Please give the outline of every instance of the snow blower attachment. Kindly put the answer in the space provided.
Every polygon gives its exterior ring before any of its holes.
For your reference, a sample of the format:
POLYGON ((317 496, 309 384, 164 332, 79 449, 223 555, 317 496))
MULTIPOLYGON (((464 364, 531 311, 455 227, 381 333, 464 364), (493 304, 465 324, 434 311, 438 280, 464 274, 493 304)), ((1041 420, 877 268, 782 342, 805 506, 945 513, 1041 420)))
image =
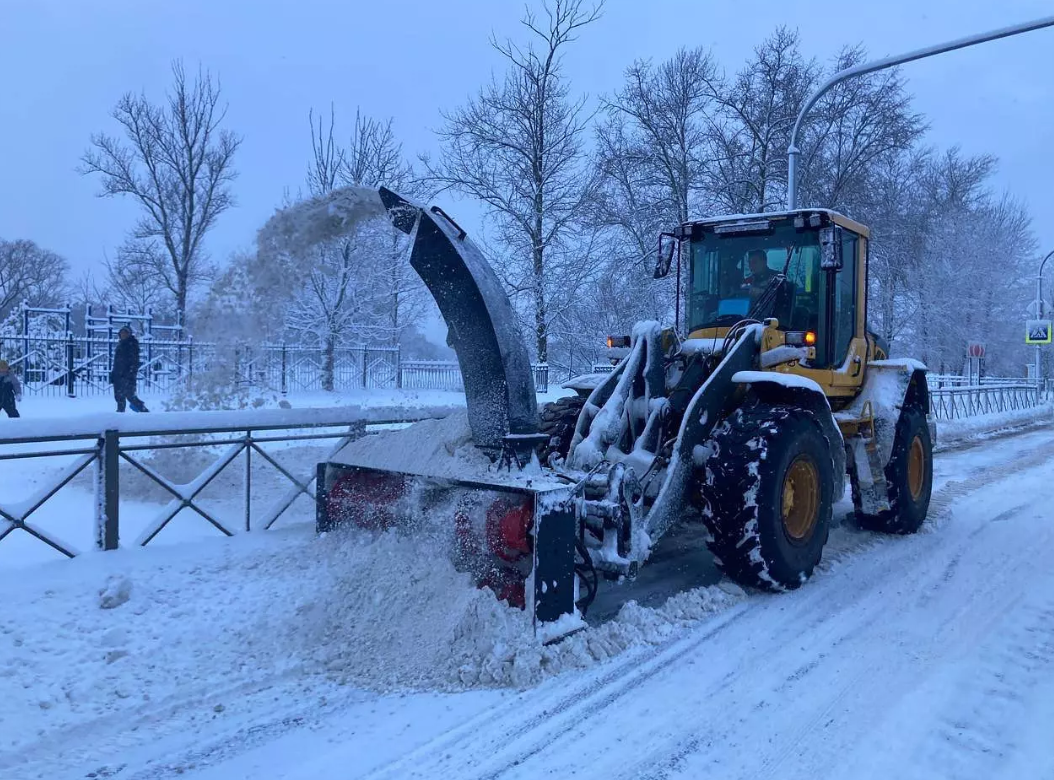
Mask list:
POLYGON ((532 610, 536 623, 575 627, 561 616, 575 616, 578 584, 575 574, 575 527, 568 485, 540 473, 535 450, 549 439, 539 432, 534 380, 526 347, 519 335, 512 306, 495 274, 463 230, 438 207, 420 208, 384 187, 379 194, 394 227, 414 237, 409 261, 435 299, 448 327, 448 343, 456 351, 465 387, 468 424, 474 446, 492 462, 492 469, 476 469, 478 479, 452 478, 434 465, 419 462, 409 471, 393 458, 319 464, 316 524, 321 532, 345 523, 372 529, 399 528, 419 533, 446 527, 451 533, 436 544, 445 544, 456 565, 511 605, 532 610))
POLYGON ((933 426, 924 366, 912 360, 890 360, 866 325, 868 229, 838 214, 820 209, 700 220, 679 227, 669 256, 660 252, 659 278, 688 256, 688 288, 682 329, 638 322, 614 370, 576 378, 565 385, 576 393, 538 410, 527 352, 500 281, 461 228, 436 207, 424 209, 383 188, 379 195, 394 226, 414 237, 410 261, 440 305, 465 380, 468 432, 434 446, 428 421, 405 428, 405 447, 370 447, 367 436, 318 469, 318 528, 324 532, 341 524, 433 534, 458 567, 509 604, 531 610, 539 637, 551 640, 576 629, 603 579, 632 580, 668 530, 682 522, 702 522, 717 566, 743 586, 775 591, 800 587, 819 563, 847 473, 851 481, 858 525, 887 533, 913 533, 927 517, 932 479, 933 426))

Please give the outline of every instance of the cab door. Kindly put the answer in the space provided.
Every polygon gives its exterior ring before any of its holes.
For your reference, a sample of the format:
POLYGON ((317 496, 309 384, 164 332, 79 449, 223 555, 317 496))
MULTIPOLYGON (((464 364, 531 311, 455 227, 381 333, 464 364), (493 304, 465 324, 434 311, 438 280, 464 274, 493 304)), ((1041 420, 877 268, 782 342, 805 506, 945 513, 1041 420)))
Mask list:
POLYGON ((860 278, 866 271, 867 238, 843 228, 842 252, 843 268, 824 275, 824 282, 828 287, 824 296, 827 312, 825 333, 828 337, 826 347, 826 364, 832 371, 832 386, 837 387, 855 388, 861 384, 867 350, 864 327, 866 304, 866 289, 860 278))

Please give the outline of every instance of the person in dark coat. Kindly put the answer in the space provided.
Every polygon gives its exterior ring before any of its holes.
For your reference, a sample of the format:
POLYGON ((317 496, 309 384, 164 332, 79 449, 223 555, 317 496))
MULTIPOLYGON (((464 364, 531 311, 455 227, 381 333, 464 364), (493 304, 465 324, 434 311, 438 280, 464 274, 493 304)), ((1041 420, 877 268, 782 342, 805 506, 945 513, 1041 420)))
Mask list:
POLYGON ((21 399, 22 393, 21 386, 17 377, 10 371, 10 367, 7 361, 0 360, 0 408, 12 419, 20 416, 16 406, 16 401, 21 399))
POLYGON ((137 395, 137 376, 140 365, 140 354, 138 340, 127 326, 119 330, 119 341, 114 352, 110 381, 114 388, 114 393, 118 412, 125 412, 126 401, 136 413, 149 411, 143 402, 137 395))

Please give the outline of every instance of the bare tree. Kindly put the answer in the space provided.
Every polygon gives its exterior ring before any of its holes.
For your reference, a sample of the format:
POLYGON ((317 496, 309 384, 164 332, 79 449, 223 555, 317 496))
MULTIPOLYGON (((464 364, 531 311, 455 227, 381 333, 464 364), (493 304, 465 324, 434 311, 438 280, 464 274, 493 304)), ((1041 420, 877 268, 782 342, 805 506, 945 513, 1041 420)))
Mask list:
MULTIPOLYGON (((905 152, 920 140, 926 128, 921 116, 911 110, 911 99, 898 68, 850 79, 834 87, 821 98, 807 119, 799 145, 803 151, 800 187, 805 204, 838 208, 851 214, 868 198, 867 188, 874 168, 883 158, 905 152)), ((832 73, 859 64, 866 59, 865 49, 858 47, 844 49, 829 66, 832 73)))
POLYGON ((229 185, 235 177, 232 160, 242 140, 233 133, 221 128, 227 108, 220 105, 220 85, 206 72, 200 71, 193 83, 189 82, 180 61, 173 64, 174 83, 163 106, 150 102, 145 95, 125 94, 116 105, 112 115, 123 128, 125 140, 101 133, 91 136, 92 147, 83 155, 81 173, 102 176, 102 197, 128 195, 141 206, 143 214, 131 234, 132 241, 145 243, 151 247, 142 257, 142 268, 157 278, 172 295, 177 313, 185 315, 189 290, 205 277, 207 259, 202 242, 221 214, 234 204, 229 185))
POLYGON ((712 158, 711 135, 716 107, 713 97, 716 68, 711 55, 702 49, 681 49, 670 59, 656 67, 649 62, 636 62, 627 70, 623 89, 614 98, 605 101, 610 121, 600 128, 602 156, 601 160, 609 179, 615 173, 615 181, 621 181, 616 171, 628 164, 638 168, 637 196, 631 196, 621 184, 625 196, 638 201, 645 194, 659 209, 664 221, 670 225, 683 223, 695 209, 695 200, 702 194, 705 174, 712 158))
POLYGON ((581 262, 581 256, 571 250, 577 221, 593 186, 584 164, 583 140, 590 118, 585 109, 585 99, 572 100, 561 67, 562 54, 583 27, 599 18, 601 6, 587 7, 583 0, 546 0, 541 18, 528 9, 521 21, 531 35, 527 45, 491 42, 509 66, 503 79, 490 82, 463 106, 444 116, 446 125, 439 134, 443 149, 437 165, 425 160, 430 180, 443 188, 453 188, 483 202, 498 225, 501 244, 512 254, 500 269, 513 296, 530 296, 537 360, 547 361, 550 318, 548 293, 557 285, 566 290, 575 280, 563 276, 581 262))
MULTIPOLYGON (((411 198, 424 196, 426 185, 417 177, 393 131, 391 118, 383 122, 362 116, 357 109, 355 123, 349 145, 343 154, 342 183, 360 186, 375 187, 383 185, 411 198)), ((376 244, 371 260, 374 270, 370 277, 379 298, 377 306, 381 313, 381 332, 379 340, 393 347, 398 345, 404 332, 418 322, 425 308, 427 293, 422 282, 407 262, 405 236, 393 230, 389 230, 386 243, 376 244)))
POLYGON ((603 102, 606 118, 596 129, 595 163, 600 181, 589 204, 588 215, 591 223, 605 232, 600 242, 605 265, 592 289, 595 293, 580 303, 577 324, 585 329, 586 338, 576 351, 581 356, 591 353, 590 344, 601 344, 604 333, 627 333, 637 319, 672 319, 677 293, 674 276, 659 282, 652 280, 657 236, 705 209, 711 200, 706 186, 714 152, 712 138, 718 107, 713 97, 716 68, 710 53, 702 49, 682 50, 658 65, 638 60, 626 70, 623 89, 603 102))
POLYGON ((798 112, 817 80, 821 68, 814 62, 804 60, 800 53, 798 34, 781 26, 754 50, 754 55, 729 84, 714 79, 713 99, 721 108, 725 120, 714 124, 713 142, 716 148, 708 184, 717 209, 726 213, 754 213, 780 208, 784 201, 787 181, 786 152, 792 127, 798 112))
POLYGON ((105 302, 126 311, 144 313, 148 310, 166 310, 172 301, 169 291, 154 270, 165 262, 156 243, 128 240, 119 247, 115 257, 106 256, 103 261, 105 302))
POLYGON ((0 321, 4 320, 13 310, 24 302, 36 306, 54 306, 68 292, 69 264, 65 258, 26 239, 6 240, 0 239, 0 321))

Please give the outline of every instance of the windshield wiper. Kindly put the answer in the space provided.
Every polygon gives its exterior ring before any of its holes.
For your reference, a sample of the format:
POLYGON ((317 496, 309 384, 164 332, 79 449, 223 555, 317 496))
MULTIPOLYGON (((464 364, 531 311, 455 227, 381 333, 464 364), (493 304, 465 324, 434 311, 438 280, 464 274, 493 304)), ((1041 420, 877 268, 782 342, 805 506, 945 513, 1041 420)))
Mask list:
POLYGON ((761 322, 767 317, 763 315, 769 314, 774 307, 779 289, 786 280, 786 276, 781 273, 774 275, 762 293, 748 312, 745 319, 750 319, 761 322))

